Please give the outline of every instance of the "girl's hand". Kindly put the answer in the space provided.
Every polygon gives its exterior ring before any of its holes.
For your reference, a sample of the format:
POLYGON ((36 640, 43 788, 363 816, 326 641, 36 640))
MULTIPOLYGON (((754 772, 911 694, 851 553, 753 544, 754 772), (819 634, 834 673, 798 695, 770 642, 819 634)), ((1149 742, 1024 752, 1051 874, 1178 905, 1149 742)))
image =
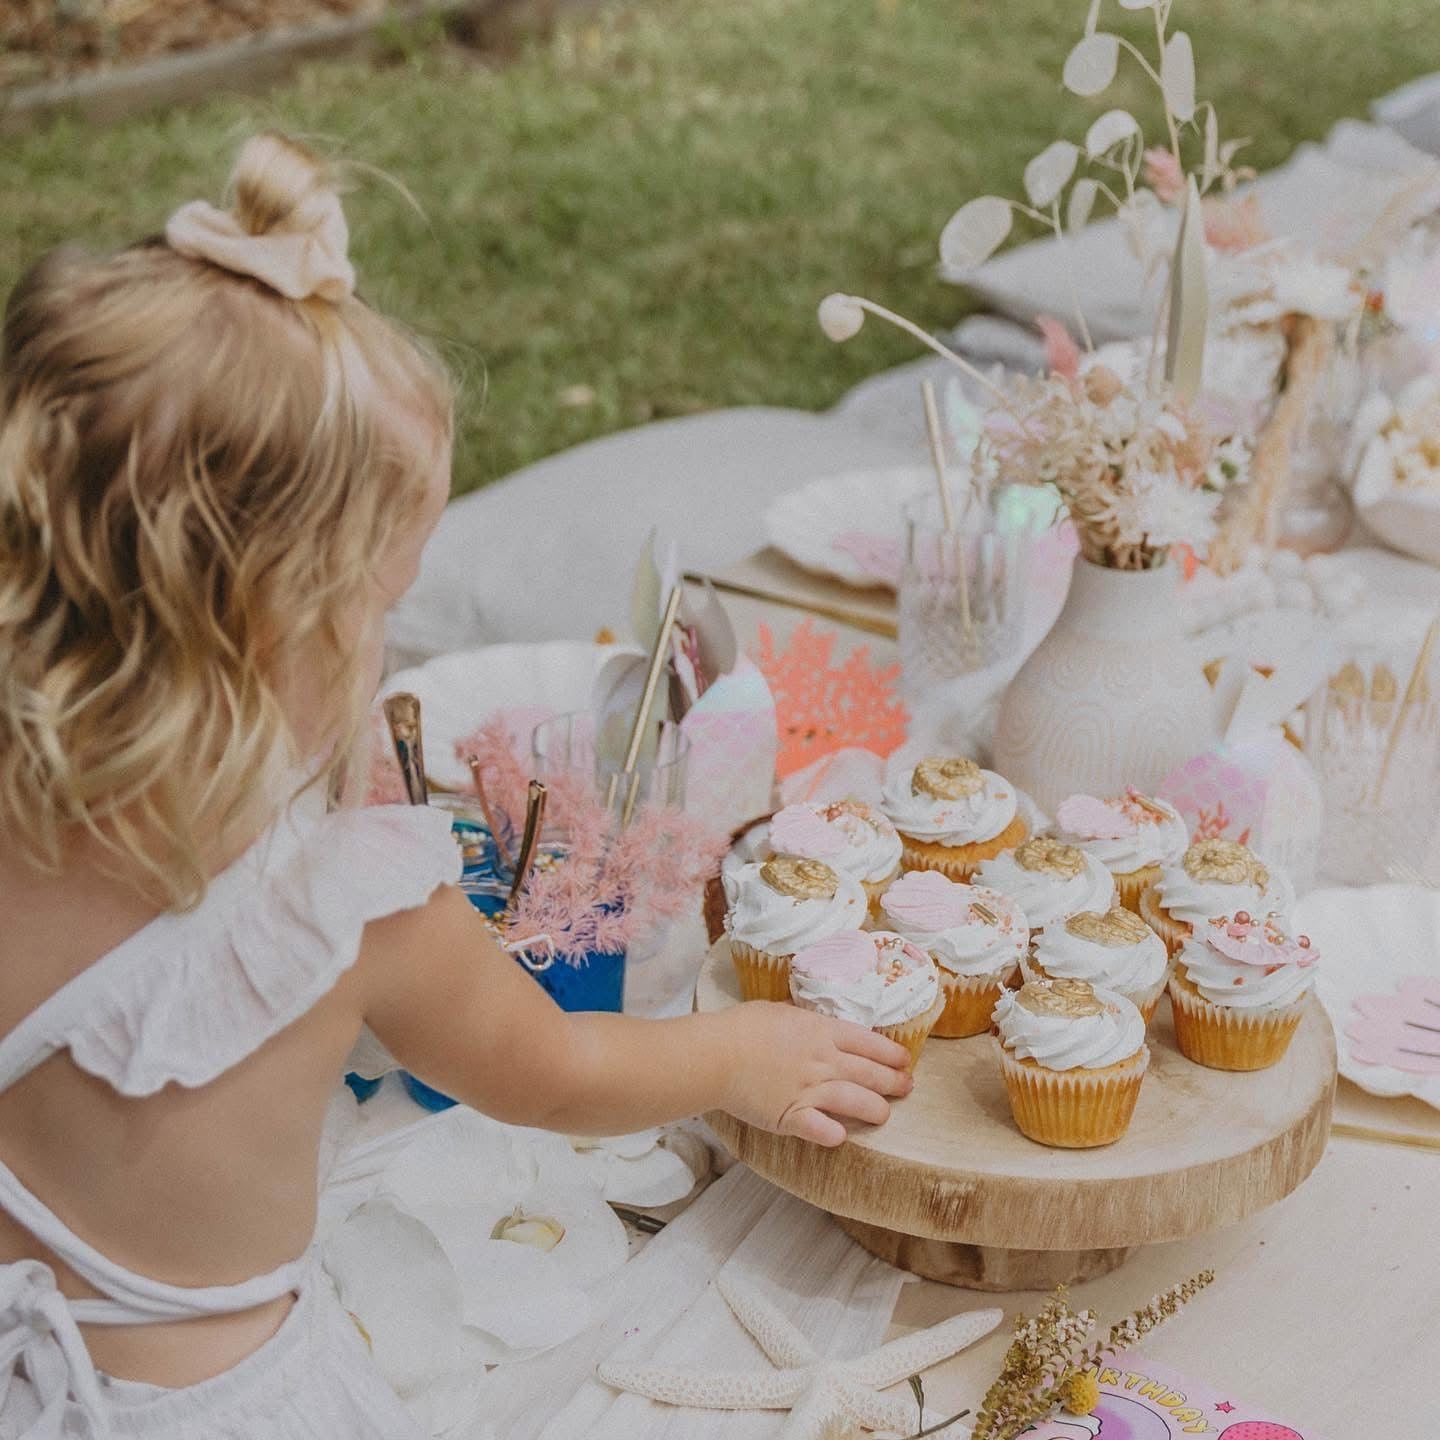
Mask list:
POLYGON ((913 1088, 909 1054, 902 1046, 866 1028, 784 1004, 748 1001, 722 1013, 731 1030, 727 1048, 732 1063, 723 1109, 745 1121, 778 1134, 793 1135, 830 1148, 844 1143, 848 1133, 840 1120, 848 1118, 879 1126, 890 1116, 887 1097, 902 1098, 913 1088))

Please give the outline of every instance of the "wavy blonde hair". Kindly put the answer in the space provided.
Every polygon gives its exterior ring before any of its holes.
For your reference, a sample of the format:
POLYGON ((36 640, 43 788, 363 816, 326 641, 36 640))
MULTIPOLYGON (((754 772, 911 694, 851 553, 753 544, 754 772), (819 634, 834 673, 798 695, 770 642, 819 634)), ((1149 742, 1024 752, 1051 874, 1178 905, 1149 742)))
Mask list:
MULTIPOLYGON (((371 598, 374 568, 415 512, 450 428, 452 393, 442 366, 410 336, 357 298, 290 300, 263 284, 151 240, 98 258, 66 247, 44 256, 17 285, 6 308, 0 364, 0 836, 39 868, 57 869, 73 836, 89 834, 127 878, 179 908, 198 900, 207 886, 207 845, 261 804, 276 763, 306 760, 282 695, 286 676, 305 671, 325 698, 304 723, 342 758, 366 715, 354 615, 371 598)), ((283 236, 303 203, 331 185, 325 165, 299 144, 269 133, 244 145, 230 180, 231 214, 246 234, 283 236)))

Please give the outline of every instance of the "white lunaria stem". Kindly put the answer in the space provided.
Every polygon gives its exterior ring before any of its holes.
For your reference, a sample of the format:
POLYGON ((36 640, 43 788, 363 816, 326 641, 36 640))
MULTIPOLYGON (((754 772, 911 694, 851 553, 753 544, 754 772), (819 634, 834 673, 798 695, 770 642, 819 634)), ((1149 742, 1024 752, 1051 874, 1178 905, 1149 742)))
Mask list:
POLYGON ((954 365, 990 393, 1010 413, 1019 417, 1005 392, 979 369, 921 328, 897 313, 864 298, 837 292, 822 299, 818 312, 821 326, 828 337, 838 343, 852 338, 861 329, 865 313, 873 314, 903 330, 954 365))

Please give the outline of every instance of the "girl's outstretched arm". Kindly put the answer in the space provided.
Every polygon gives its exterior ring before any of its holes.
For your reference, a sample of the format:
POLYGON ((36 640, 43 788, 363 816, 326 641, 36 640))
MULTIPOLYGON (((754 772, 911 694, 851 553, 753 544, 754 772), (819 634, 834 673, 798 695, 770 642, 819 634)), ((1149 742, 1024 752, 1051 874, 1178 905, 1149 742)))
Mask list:
POLYGON ((913 1085, 904 1048, 866 1029, 784 1005, 752 1002, 718 1013, 658 1021, 603 1014, 568 1015, 495 943, 460 891, 447 888, 421 908, 369 925, 355 977, 363 1017, 398 1061, 430 1084, 500 1120, 570 1132, 614 1135, 719 1108, 769 1130, 835 1146, 845 1139, 844 1119, 883 1124, 892 1098, 907 1095, 913 1085))

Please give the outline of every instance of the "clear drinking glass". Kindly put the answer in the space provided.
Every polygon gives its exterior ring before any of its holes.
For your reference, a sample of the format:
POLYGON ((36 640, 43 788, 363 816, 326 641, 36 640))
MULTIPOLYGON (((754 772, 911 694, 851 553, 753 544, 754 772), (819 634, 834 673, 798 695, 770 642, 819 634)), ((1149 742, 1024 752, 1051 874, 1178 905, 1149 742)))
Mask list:
POLYGON ((1017 651, 1023 634, 1027 563, 1032 537, 1028 528, 998 529, 992 513, 972 505, 955 532, 946 532, 937 496, 912 502, 905 510, 906 534, 898 596, 898 636, 905 693, 913 702, 956 679, 992 665, 1017 651))
POLYGON ((1440 800, 1440 713, 1435 655, 1420 676, 1410 705, 1405 705, 1405 693, 1416 655, 1375 648, 1356 653, 1309 701, 1306 708, 1306 752, 1318 777, 1326 808, 1319 869, 1326 878, 1340 883, 1365 884, 1388 880, 1419 881, 1424 873, 1440 800))
MULTIPOLYGON (((632 786, 621 773, 623 754, 630 727, 630 716, 617 714, 606 718, 605 744, 599 744, 601 719, 593 711, 577 711, 560 715, 537 725, 531 738, 536 777, 548 783, 562 775, 579 773, 591 779, 601 799, 614 792, 612 802, 618 814, 625 808, 632 786)), ((675 722, 653 721, 633 779, 634 805, 659 804, 679 809, 684 806, 690 742, 675 722)))

